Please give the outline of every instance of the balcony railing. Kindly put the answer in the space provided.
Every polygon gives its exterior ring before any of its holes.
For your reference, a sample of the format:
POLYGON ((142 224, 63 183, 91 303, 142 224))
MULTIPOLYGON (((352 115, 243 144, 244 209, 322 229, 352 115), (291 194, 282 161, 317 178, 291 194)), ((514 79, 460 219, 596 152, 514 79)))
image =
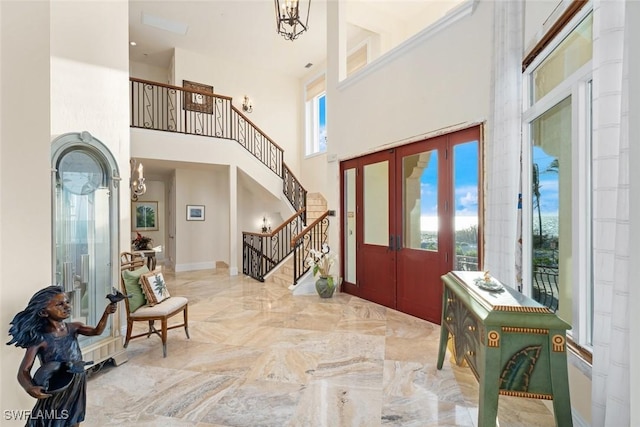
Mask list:
POLYGON ((534 265, 533 272, 533 278, 532 295, 534 300, 547 307, 554 312, 558 311, 559 301, 558 279, 559 275, 558 271, 558 267, 546 265, 534 265))
POLYGON ((143 80, 131 78, 131 127, 235 140, 254 156, 280 177, 283 177, 283 150, 241 112, 233 106, 231 97, 143 80))

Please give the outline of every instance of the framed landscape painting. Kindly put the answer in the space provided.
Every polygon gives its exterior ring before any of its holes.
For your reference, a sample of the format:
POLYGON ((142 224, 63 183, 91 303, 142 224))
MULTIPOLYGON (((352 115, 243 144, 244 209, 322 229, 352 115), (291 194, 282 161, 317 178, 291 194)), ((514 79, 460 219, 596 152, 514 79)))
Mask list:
POLYGON ((138 201, 136 202, 132 202, 133 231, 151 231, 158 230, 158 202, 152 201, 138 201))
POLYGON ((203 205, 187 205, 187 221, 204 221, 205 219, 205 206, 203 205))

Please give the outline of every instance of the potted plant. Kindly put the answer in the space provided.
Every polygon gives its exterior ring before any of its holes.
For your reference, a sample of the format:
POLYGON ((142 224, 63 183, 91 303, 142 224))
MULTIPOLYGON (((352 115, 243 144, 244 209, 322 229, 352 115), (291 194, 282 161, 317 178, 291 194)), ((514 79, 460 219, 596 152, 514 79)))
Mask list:
POLYGON ((335 285, 333 277, 330 273, 331 268, 335 262, 336 258, 334 254, 330 250, 328 244, 324 243, 320 249, 322 250, 310 249, 310 255, 307 260, 308 265, 312 268, 314 277, 319 274, 320 276, 316 281, 315 285, 318 293, 322 298, 330 298, 333 294, 335 290, 335 285))
POLYGON ((132 245, 134 249, 139 251, 142 250, 146 250, 151 249, 152 245, 152 239, 149 237, 141 235, 139 232, 136 232, 136 238, 132 241, 132 245))

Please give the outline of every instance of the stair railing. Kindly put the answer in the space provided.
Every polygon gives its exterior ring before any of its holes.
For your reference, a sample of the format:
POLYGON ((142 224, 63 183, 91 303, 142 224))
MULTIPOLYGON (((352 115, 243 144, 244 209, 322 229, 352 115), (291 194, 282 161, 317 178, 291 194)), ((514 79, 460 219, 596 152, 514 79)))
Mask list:
POLYGON ((293 249, 293 265, 294 273, 293 284, 295 285, 299 280, 310 268, 307 262, 311 249, 320 250, 323 244, 328 241, 329 215, 329 211, 327 211, 312 223, 305 227, 300 234, 296 235, 291 241, 291 246, 293 249))
POLYGON ((131 88, 131 127, 235 140, 260 161, 283 180, 283 192, 296 212, 292 217, 294 221, 284 223, 270 235, 249 232, 243 233, 243 270, 252 277, 260 280, 290 253, 289 242, 293 236, 301 230, 306 222, 306 198, 307 192, 283 161, 283 150, 239 110, 232 105, 232 97, 134 78, 130 78, 131 88))
POLYGON ((264 277, 277 265, 282 261, 294 250, 290 243, 292 238, 302 231, 304 227, 304 223, 302 219, 305 209, 301 209, 289 218, 282 224, 271 232, 265 233, 243 232, 243 273, 259 281, 264 281, 264 277))
POLYGON ((295 210, 303 210, 303 221, 306 225, 307 220, 306 201, 307 191, 302 186, 299 181, 285 164, 283 164, 283 192, 295 210))

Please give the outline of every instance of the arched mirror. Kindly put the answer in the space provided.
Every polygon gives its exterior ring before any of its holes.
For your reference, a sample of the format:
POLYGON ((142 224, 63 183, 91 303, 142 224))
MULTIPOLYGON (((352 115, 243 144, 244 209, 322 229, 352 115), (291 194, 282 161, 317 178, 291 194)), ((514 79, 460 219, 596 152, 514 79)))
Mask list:
MULTIPOLYGON (((107 302, 105 298, 117 280, 119 209, 119 175, 116 161, 105 145, 87 132, 65 134, 55 139, 52 144, 52 213, 54 234, 53 243, 53 283, 63 286, 72 303, 72 321, 79 321, 89 325, 97 325, 107 302)), ((80 336, 79 340, 82 348, 117 334, 110 322, 101 337, 80 336)))

